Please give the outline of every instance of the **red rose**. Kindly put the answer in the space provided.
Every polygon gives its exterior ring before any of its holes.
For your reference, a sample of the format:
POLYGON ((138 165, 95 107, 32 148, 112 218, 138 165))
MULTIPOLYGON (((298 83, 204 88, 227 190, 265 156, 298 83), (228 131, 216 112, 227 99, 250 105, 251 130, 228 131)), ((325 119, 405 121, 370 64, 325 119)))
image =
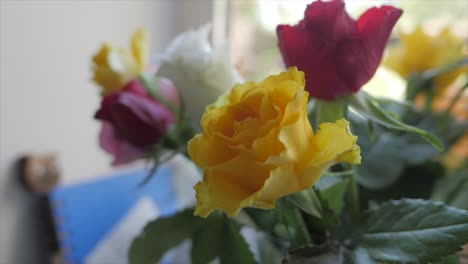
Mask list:
POLYGON ((329 2, 323 2, 319 0, 307 6, 304 19, 294 26, 284 25, 278 25, 277 30, 279 45, 285 63, 288 67, 295 66, 305 72, 306 82, 306 88, 313 97, 329 100, 357 92, 374 74, 381 60, 382 54, 393 27, 401 15, 402 10, 389 6, 368 9, 356 22, 345 12, 345 3, 341 0, 336 0, 329 2))
MULTIPOLYGON (((95 118, 104 121, 100 137, 100 144, 102 148, 115 156, 114 165, 129 162, 139 157, 146 149, 159 141, 162 137, 170 125, 174 123, 174 116, 170 110, 149 95, 138 80, 133 80, 123 88, 108 95, 104 96, 101 102, 101 108, 95 113, 95 118)), ((177 98, 173 96, 176 94, 175 88, 169 80, 160 80, 161 94, 177 105, 177 98)))
POLYGON ((112 124, 104 121, 102 125, 99 137, 99 141, 100 147, 115 157, 112 163, 113 166, 129 163, 143 156, 144 151, 121 139, 118 135, 118 131, 114 128, 112 124))

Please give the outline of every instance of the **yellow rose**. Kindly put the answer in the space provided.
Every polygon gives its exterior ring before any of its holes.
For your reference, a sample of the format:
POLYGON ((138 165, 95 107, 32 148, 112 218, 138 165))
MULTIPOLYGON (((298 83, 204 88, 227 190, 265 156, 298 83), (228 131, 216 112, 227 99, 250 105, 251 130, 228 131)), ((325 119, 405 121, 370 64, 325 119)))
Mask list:
MULTIPOLYGON (((453 35, 449 28, 446 28, 437 35, 433 36, 426 34, 422 28, 418 27, 415 31, 409 34, 401 34, 401 44, 397 47, 391 49, 384 64, 398 73, 406 79, 411 73, 421 73, 427 70, 442 67, 451 63, 454 63, 466 57, 463 53, 464 40, 453 35)), ((441 92, 459 76, 468 70, 465 66, 441 75, 436 78, 435 82, 438 92, 441 92)))
POLYGON ((114 47, 107 43, 104 43, 99 51, 94 55, 93 60, 94 65, 93 70, 94 75, 93 80, 101 86, 103 96, 121 88, 131 80, 137 77, 145 68, 148 62, 148 35, 147 31, 143 29, 138 29, 133 35, 131 41, 131 51, 118 47, 114 47))
POLYGON ((286 72, 271 76, 259 83, 249 82, 235 85, 229 94, 225 95, 216 103, 208 107, 201 120, 203 134, 196 135, 188 144, 189 154, 193 161, 204 170, 204 179, 194 186, 197 193, 197 203, 195 214, 206 217, 215 209, 221 209, 231 216, 235 215, 242 207, 252 207, 268 209, 274 208, 276 199, 293 193, 311 187, 330 166, 338 162, 360 163, 360 148, 356 144, 357 137, 351 134, 348 127, 348 122, 343 119, 336 122, 321 124, 318 133, 314 134, 307 116, 306 109, 308 94, 304 89, 305 82, 304 73, 293 67, 286 72))

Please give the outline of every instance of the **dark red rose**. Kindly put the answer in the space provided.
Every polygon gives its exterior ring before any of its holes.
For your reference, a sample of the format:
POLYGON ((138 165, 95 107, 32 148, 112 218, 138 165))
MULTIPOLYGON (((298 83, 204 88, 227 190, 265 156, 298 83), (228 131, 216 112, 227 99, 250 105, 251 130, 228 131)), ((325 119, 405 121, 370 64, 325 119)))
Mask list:
POLYGON ((319 0, 307 6, 304 19, 294 26, 284 25, 278 25, 277 32, 279 43, 279 47, 285 63, 288 67, 295 66, 300 70, 305 72, 306 82, 306 88, 313 97, 329 100, 357 92, 374 74, 381 60, 384 49, 393 27, 401 15, 402 10, 389 6, 368 9, 356 22, 346 13, 344 1, 340 0, 325 2, 319 0))
MULTIPOLYGON (((101 108, 95 113, 95 118, 104 121, 100 137, 100 146, 115 156, 114 164, 124 163, 132 160, 145 150, 160 140, 170 125, 174 123, 174 116, 172 112, 149 95, 138 80, 133 80, 123 88, 108 95, 104 96, 101 102, 101 108)), ((173 96, 175 89, 173 85, 168 88, 167 83, 161 84, 161 92, 165 95, 173 96)), ((170 100, 174 99, 166 96, 170 100)))
POLYGON ((141 149, 136 147, 126 141, 119 138, 118 133, 115 129, 112 124, 104 121, 102 125, 99 137, 99 141, 100 147, 106 151, 114 156, 112 163, 113 166, 129 163, 138 159, 142 157, 145 152, 141 149))

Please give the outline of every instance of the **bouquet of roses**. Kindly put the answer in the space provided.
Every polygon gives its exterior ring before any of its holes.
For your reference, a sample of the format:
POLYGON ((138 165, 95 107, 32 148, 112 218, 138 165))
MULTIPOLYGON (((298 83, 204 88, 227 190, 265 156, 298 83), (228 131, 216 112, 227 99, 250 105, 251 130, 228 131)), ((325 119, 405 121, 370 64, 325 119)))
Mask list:
MULTIPOLYGON (((140 30, 133 36, 130 51, 105 44, 94 58, 94 79, 102 88, 102 103, 95 117, 103 122, 100 145, 114 156, 114 165, 142 158, 152 161, 151 176, 158 165, 174 153, 183 153, 203 170, 203 178, 195 185, 196 205, 169 216, 156 219, 148 224, 129 249, 129 263, 157 263, 166 252, 187 240, 191 241, 191 263, 209 263, 216 260, 228 263, 458 263, 457 253, 468 240, 468 199, 462 187, 468 184, 466 165, 459 165, 457 170, 446 170, 444 147, 449 149, 463 136, 466 122, 453 117, 452 111, 467 85, 462 85, 443 114, 433 111, 431 107, 419 109, 415 98, 423 96, 430 106, 448 83, 465 78, 467 61, 461 46, 451 49, 450 56, 441 53, 424 68, 411 69, 404 60, 430 60, 425 53, 419 57, 403 45, 391 52, 386 63, 408 79, 407 102, 375 98, 360 90, 376 72, 394 25, 402 14, 402 10, 389 6, 368 9, 356 21, 347 14, 342 0, 323 2, 319 0, 307 6, 304 17, 297 25, 278 25, 277 30, 279 48, 287 68, 284 72, 268 76, 261 82, 242 81, 227 53, 228 45, 214 47, 208 42, 209 26, 183 33, 175 39, 153 65, 148 64, 147 32, 140 30)), ((407 36, 401 42, 423 49, 423 45, 407 36)), ((448 48, 439 45, 431 53, 448 48)))

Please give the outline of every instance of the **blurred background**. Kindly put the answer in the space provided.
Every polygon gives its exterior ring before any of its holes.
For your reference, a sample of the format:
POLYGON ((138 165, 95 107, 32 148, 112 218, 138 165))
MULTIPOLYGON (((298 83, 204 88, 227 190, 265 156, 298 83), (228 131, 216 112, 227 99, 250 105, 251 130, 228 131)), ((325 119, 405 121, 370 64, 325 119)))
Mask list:
MULTIPOLYGON (((248 80, 261 80, 268 74, 280 71, 283 66, 277 46, 275 30, 277 24, 295 24, 302 18, 305 6, 312 1, 297 0, 291 1, 198 1, 194 0, 116 1, 109 0, 97 1, 18 1, 0 0, 0 264, 23 263, 42 263, 39 259, 47 259, 46 252, 36 245, 42 238, 36 224, 35 197, 22 188, 17 179, 16 166, 18 159, 27 154, 53 153, 57 156, 60 172, 60 185, 69 185, 111 175, 114 170, 110 165, 111 158, 100 149, 98 143, 99 123, 92 119, 99 102, 98 89, 91 79, 91 57, 102 42, 107 41, 123 46, 128 46, 128 36, 138 27, 146 27, 150 34, 150 51, 155 53, 162 52, 171 39, 181 32, 209 22, 213 23, 213 40, 216 45, 226 37, 230 40, 235 63, 242 74, 248 80)), ((428 33, 436 33, 446 26, 452 27, 454 33, 466 40, 468 32, 468 5, 466 0, 413 0, 375 1, 347 0, 346 4, 349 12, 355 17, 371 6, 389 3, 404 9, 404 13, 393 33, 412 31, 420 23, 428 33)), ((402 99, 405 87, 404 79, 386 69, 380 69, 369 85, 371 93, 402 99)))
MULTIPOLYGON (((287 24, 294 25, 303 18, 304 7, 312 1, 305 0, 283 1, 232 1, 229 23, 230 27, 229 36, 233 44, 233 52, 239 67, 247 79, 260 80, 265 76, 265 72, 277 72, 284 68, 279 50, 277 46, 276 29, 277 24, 287 24)), ((393 5, 403 9, 404 13, 397 23, 393 31, 389 45, 398 42, 398 33, 410 33, 419 25, 423 26, 424 30, 431 34, 435 35, 447 26, 459 37, 466 39, 468 35, 468 6, 466 1, 418 0, 346 0, 346 9, 351 16, 356 19, 366 10, 371 7, 387 4, 393 5)), ((395 98, 401 98, 403 94, 404 84, 401 78, 384 67, 381 67, 372 81, 367 84, 369 92, 378 95, 383 95, 395 98)))
POLYGON ((125 47, 129 46, 128 37, 137 27, 146 27, 150 34, 150 51, 161 52, 173 37, 183 31, 211 20, 213 15, 213 2, 203 1, 57 1, 2 1, 0 7, 0 160, 0 264, 40 263, 46 253, 36 243, 42 234, 37 230, 35 208, 36 200, 19 185, 15 172, 17 159, 28 153, 55 153, 61 170, 60 185, 67 185, 109 175, 112 170, 110 165, 111 159, 98 145, 99 123, 92 118, 99 104, 99 93, 96 85, 92 82, 91 59, 105 40, 125 47))

